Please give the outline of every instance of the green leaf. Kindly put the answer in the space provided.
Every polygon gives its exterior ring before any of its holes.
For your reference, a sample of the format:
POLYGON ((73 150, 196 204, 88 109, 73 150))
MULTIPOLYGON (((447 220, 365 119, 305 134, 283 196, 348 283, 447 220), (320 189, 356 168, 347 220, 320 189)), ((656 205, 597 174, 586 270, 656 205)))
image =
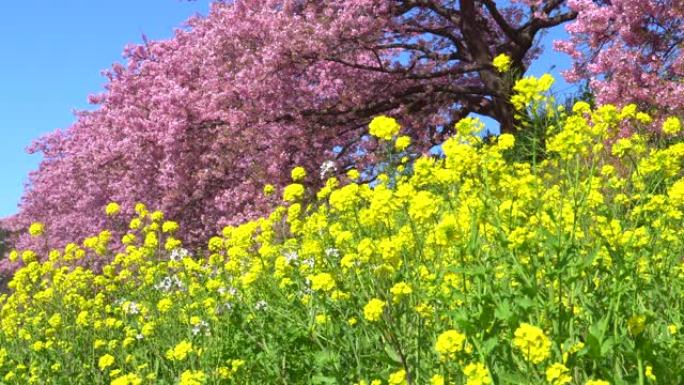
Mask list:
POLYGON ((385 353, 386 351, 388 357, 395 363, 401 365, 402 363, 400 355, 390 346, 389 345, 385 345, 385 353))
POLYGON ((484 342, 481 347, 482 353, 485 356, 489 355, 490 352, 496 347, 498 343, 498 339, 496 337, 492 337, 484 341, 484 342))
POLYGON ((322 375, 319 374, 312 377, 310 383, 318 385, 318 384, 322 385, 333 384, 337 384, 337 382, 336 378, 322 375))
POLYGON ((494 313, 496 318, 500 320, 507 321, 511 318, 513 314, 511 310, 510 305, 508 302, 503 302, 498 304, 496 309, 494 313))
POLYGON ((601 357, 604 357, 609 356, 612 351, 615 344, 615 343, 612 337, 610 337, 603 341, 601 345, 600 353, 601 357))
POLYGON ((502 372, 498 374, 499 380, 499 385, 530 385, 530 379, 518 373, 502 372))
POLYGON ((328 350, 325 350, 314 353, 314 362, 316 367, 323 368, 328 367, 330 363, 334 362, 336 359, 336 355, 328 350))
POLYGON ((524 310, 527 310, 534 306, 534 301, 527 297, 521 297, 517 299, 516 299, 515 303, 524 310))

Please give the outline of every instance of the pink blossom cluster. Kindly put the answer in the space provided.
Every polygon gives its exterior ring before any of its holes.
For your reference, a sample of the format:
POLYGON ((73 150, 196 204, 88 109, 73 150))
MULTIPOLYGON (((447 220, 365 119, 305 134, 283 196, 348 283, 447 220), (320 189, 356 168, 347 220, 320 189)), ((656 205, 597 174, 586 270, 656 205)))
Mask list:
POLYGON ((606 1, 584 0, 569 0, 567 5, 578 13, 578 18, 565 26, 571 36, 569 40, 555 42, 555 48, 568 54, 574 59, 574 67, 565 74, 570 81, 590 80, 591 89, 596 93, 598 102, 622 105, 635 102, 643 109, 654 109, 664 114, 680 113, 684 112, 684 0, 616 0, 606 1))
MULTIPOLYGON (((298 164, 312 172, 323 164, 339 172, 373 163, 376 141, 367 137, 367 125, 373 116, 385 114, 397 117, 413 140, 412 151, 421 152, 440 142, 458 120, 472 111, 490 116, 510 126, 513 114, 507 96, 511 85, 490 63, 501 52, 513 58, 513 68, 522 74, 536 53, 536 33, 575 17, 560 1, 518 0, 502 6, 493 1, 410 0, 396 1, 366 0, 241 0, 214 3, 208 16, 192 18, 172 39, 127 47, 124 64, 116 64, 105 73, 109 81, 104 92, 89 99, 100 107, 93 111, 80 112, 73 126, 44 136, 28 149, 45 156, 38 170, 31 173, 19 214, 5 222, 15 231, 23 230, 33 221, 45 222, 48 245, 58 247, 89 235, 95 229, 107 227, 122 231, 125 225, 103 215, 105 205, 112 201, 122 204, 124 218, 139 201, 180 221, 186 243, 198 243, 227 224, 234 224, 263 213, 275 203, 260 192, 267 182, 280 187, 287 183, 289 170, 298 164)), ((321 184, 317 171, 309 173, 308 185, 321 184)), ((20 238, 16 246, 30 246, 30 238, 20 238)))

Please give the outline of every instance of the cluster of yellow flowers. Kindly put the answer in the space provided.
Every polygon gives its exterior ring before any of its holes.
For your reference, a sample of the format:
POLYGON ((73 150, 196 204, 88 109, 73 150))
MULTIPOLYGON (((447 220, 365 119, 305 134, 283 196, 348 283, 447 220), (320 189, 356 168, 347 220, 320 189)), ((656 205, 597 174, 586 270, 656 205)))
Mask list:
POLYGON ((516 329, 513 343, 522 353, 525 359, 535 364, 541 363, 550 356, 551 341, 544 335, 544 332, 539 328, 529 324, 523 323, 516 329))
POLYGON ((492 64, 497 71, 501 73, 504 73, 509 71, 512 63, 511 57, 507 55, 502 53, 502 54, 497 55, 493 60, 492 64))
MULTIPOLYGON (((319 191, 308 191, 302 183, 308 176, 303 167, 292 170, 292 183, 282 191, 283 203, 267 217, 223 229, 201 252, 183 249, 181 225, 139 204, 118 249, 112 232, 106 230, 77 244, 49 252, 15 251, 11 257, 24 263, 9 285, 11 293, 0 295, 0 383, 53 385, 78 384, 136 385, 149 384, 212 385, 216 384, 343 383, 362 385, 408 385, 571 384, 676 383, 683 377, 684 340, 678 331, 684 321, 681 296, 684 291, 684 146, 671 119, 662 133, 617 139, 618 126, 646 119, 633 108, 598 107, 579 103, 569 112, 554 108, 546 148, 535 162, 512 161, 509 156, 517 143, 511 134, 487 142, 479 134, 483 124, 475 119, 461 120, 439 155, 418 157, 408 168, 386 166, 370 185, 357 183, 360 171, 328 180, 319 191)), ((393 143, 394 152, 410 150, 410 140, 397 137, 401 127, 391 118, 383 117, 371 124, 371 134, 393 143)), ((538 80, 519 85, 526 104, 546 98, 535 94, 548 88, 549 80, 538 80)), ((123 208, 113 202, 105 208, 106 215, 119 215, 123 208)), ((34 237, 50 231, 38 223, 29 230, 34 237)), ((274 186, 265 186, 264 194, 275 194, 274 186)))
MULTIPOLYGON (((374 136, 388 141, 399 132, 400 128, 401 128, 397 121, 393 118, 389 117, 382 115, 384 116, 379 116, 373 119, 369 125, 369 133, 374 136)), ((397 145, 399 147, 405 146, 405 139, 402 139, 402 143, 397 145)))

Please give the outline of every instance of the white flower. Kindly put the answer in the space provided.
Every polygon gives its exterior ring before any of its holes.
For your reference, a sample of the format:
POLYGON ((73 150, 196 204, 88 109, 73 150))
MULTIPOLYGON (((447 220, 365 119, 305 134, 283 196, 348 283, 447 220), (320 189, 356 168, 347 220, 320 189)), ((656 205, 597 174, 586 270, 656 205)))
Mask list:
POLYGON ((191 331, 193 335, 197 335, 198 334, 202 331, 204 330, 204 335, 209 335, 210 333, 209 329, 209 325, 206 321, 202 320, 201 319, 200 323, 194 326, 191 331))
POLYGON ((327 176, 336 172, 336 166, 334 162, 330 160, 323 162, 320 168, 320 175, 321 179, 323 179, 327 176))
POLYGON ((140 310, 140 309, 137 303, 130 301, 131 302, 126 302, 123 304, 123 308, 124 312, 125 313, 129 315, 135 315, 139 314, 140 310))
POLYGON ((309 267, 313 267, 314 265, 314 260, 310 258, 305 260, 304 261, 303 259, 302 264, 308 265, 309 267))
POLYGON ((297 253, 293 251, 289 251, 285 253, 284 256, 289 264, 293 263, 291 262, 297 260, 299 257, 297 253))
POLYGON ((167 292, 171 291, 172 289, 179 290, 184 290, 184 285, 182 281, 175 275, 171 277, 164 277, 161 282, 154 285, 155 289, 162 291, 167 292))
POLYGON ((268 306, 267 302, 263 300, 259 300, 255 305, 255 309, 258 310, 266 310, 268 306))
POLYGON ((189 256, 189 252, 187 249, 181 248, 177 248, 172 251, 170 255, 170 260, 173 261, 179 261, 188 256, 189 256))

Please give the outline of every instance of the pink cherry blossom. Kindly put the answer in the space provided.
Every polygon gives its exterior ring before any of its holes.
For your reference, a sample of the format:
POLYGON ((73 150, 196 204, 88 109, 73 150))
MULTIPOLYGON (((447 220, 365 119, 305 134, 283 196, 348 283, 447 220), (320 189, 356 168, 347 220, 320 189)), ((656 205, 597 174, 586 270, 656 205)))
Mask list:
POLYGON ((564 75, 571 81, 590 80, 590 85, 600 103, 610 103, 621 105, 636 103, 643 109, 657 111, 661 114, 683 113, 684 108, 684 3, 680 0, 614 0, 608 1, 570 0, 567 5, 578 13, 578 17, 566 27, 571 36, 570 41, 560 41, 555 43, 556 48, 571 55, 574 60, 574 67, 564 75))
MULTIPOLYGON (((325 163, 341 174, 353 166, 363 167, 374 160, 375 140, 367 137, 367 124, 374 116, 384 114, 396 117, 402 125, 402 135, 411 135, 415 152, 424 152, 450 133, 454 122, 474 111, 498 120, 505 132, 513 129, 513 111, 508 99, 511 87, 511 78, 494 70, 492 59, 503 52, 512 58, 512 69, 521 75, 539 51, 535 39, 541 31, 572 19, 577 15, 560 1, 518 0, 506 2, 463 0, 340 0, 318 1, 294 0, 240 0, 214 3, 207 17, 194 17, 171 39, 126 47, 124 64, 115 64, 107 72, 106 92, 89 97, 98 109, 79 113, 73 126, 50 134, 36 141, 28 151, 44 154, 39 169, 31 173, 18 215, 5 222, 17 232, 35 220, 46 223, 49 245, 58 246, 78 240, 105 226, 121 233, 126 224, 104 216, 103 209, 110 200, 122 204, 124 218, 138 201, 160 210, 180 222, 186 243, 197 244, 226 225, 237 223, 264 213, 275 204, 276 197, 265 197, 261 192, 265 184, 285 185, 291 168, 298 164, 311 171, 306 183, 312 186, 320 185, 317 169, 325 163)), ((21 237, 17 246, 30 246, 30 239, 21 237)))

